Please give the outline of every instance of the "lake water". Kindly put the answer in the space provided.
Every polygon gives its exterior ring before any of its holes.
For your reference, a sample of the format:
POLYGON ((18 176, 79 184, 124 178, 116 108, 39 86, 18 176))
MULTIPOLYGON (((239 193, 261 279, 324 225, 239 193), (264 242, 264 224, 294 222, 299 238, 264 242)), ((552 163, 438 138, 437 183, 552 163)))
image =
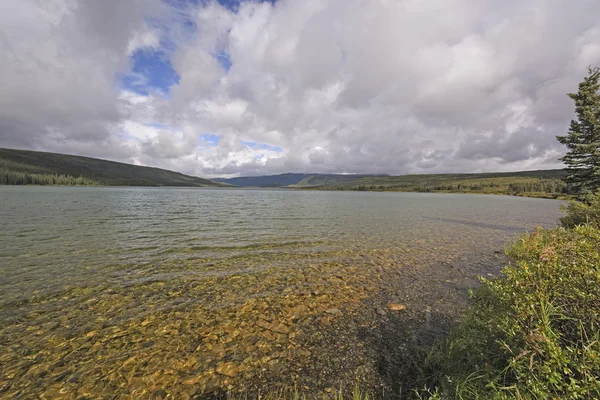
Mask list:
POLYGON ((312 396, 357 384, 392 394, 399 392, 397 374, 404 374, 402 360, 407 348, 446 329, 464 308, 467 288, 475 284, 477 275, 496 273, 505 260, 501 254, 505 243, 537 225, 554 226, 560 214, 558 201, 500 196, 439 194, 171 188, 0 187, 0 397, 24 399, 43 395, 47 398, 190 398, 244 390, 251 393, 293 386, 312 396), (390 301, 408 306, 404 312, 388 311, 390 301))

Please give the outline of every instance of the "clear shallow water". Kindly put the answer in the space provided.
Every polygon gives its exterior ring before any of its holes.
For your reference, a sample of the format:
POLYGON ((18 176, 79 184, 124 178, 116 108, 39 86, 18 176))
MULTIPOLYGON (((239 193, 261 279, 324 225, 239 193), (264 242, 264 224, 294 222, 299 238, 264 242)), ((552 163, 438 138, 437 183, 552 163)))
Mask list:
POLYGON ((298 384, 315 393, 355 378, 356 369, 364 371, 365 380, 377 382, 373 348, 357 339, 359 331, 367 325, 374 329, 382 324, 368 315, 372 305, 401 300, 415 310, 452 308, 455 292, 471 283, 477 274, 492 272, 501 262, 496 253, 509 240, 538 225, 553 226, 560 215, 557 201, 498 196, 269 190, 128 188, 0 187, 0 340, 1 354, 0 396, 27 398, 33 394, 68 398, 155 395, 202 396, 224 388, 265 388, 279 383, 298 384))

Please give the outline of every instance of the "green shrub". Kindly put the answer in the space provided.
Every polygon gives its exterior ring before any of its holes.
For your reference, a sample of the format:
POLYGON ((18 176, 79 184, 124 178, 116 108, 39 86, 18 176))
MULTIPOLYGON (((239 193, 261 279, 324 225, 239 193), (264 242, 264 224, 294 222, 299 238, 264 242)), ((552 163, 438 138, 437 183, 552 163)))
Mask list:
POLYGON ((438 344, 427 360, 427 371, 431 378, 429 385, 436 388, 437 394, 431 398, 450 399, 583 399, 600 398, 600 229, 591 225, 580 225, 571 230, 560 228, 552 230, 539 229, 522 237, 506 252, 518 262, 503 269, 502 278, 484 279, 481 288, 473 294, 474 308, 446 341, 438 344))
POLYGON ((600 227, 600 191, 595 194, 591 194, 584 197, 579 201, 573 201, 566 207, 561 207, 562 210, 567 212, 567 215, 560 219, 562 226, 568 228, 583 224, 591 224, 600 227))

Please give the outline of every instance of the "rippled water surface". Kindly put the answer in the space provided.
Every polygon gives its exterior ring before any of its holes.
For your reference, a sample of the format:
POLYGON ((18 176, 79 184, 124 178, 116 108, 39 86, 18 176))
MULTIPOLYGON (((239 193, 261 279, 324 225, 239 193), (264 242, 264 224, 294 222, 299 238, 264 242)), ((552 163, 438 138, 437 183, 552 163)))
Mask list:
POLYGON ((505 243, 537 225, 553 226, 559 216, 559 202, 515 197, 429 194, 216 189, 136 188, 0 187, 0 397, 11 398, 145 398, 200 398, 227 391, 259 391, 295 386, 314 396, 357 382, 394 392, 397 358, 402 358, 402 346, 409 346, 438 319, 455 319, 464 303, 466 290, 480 274, 495 273, 505 260, 500 254, 505 243), (408 306, 401 314, 385 308, 391 301, 408 306), (398 325, 411 327, 400 331, 398 325))

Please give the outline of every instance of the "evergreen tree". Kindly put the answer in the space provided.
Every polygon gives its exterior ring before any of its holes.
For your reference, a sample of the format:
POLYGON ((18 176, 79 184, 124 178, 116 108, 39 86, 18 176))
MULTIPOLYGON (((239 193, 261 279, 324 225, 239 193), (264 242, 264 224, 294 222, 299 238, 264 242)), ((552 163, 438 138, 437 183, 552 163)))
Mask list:
POLYGON ((571 121, 570 129, 566 136, 557 136, 558 141, 567 146, 569 152, 561 159, 566 165, 567 174, 566 182, 570 184, 576 192, 582 194, 597 191, 600 187, 600 68, 589 68, 589 74, 579 85, 579 92, 568 94, 575 102, 577 119, 571 121))
POLYGON ((81 176, 77 178, 70 175, 42 174, 28 173, 3 169, 0 169, 0 185, 50 185, 73 186, 98 186, 97 182, 81 176))

